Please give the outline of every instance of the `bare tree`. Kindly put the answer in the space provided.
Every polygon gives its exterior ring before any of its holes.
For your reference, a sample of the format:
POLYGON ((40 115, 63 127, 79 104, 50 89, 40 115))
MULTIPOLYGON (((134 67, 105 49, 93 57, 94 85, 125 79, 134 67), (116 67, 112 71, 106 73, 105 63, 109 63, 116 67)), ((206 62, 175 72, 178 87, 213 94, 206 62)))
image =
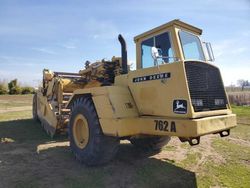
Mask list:
POLYGON ((250 85, 248 80, 240 79, 237 81, 237 83, 241 88, 242 92, 244 90, 245 86, 249 86, 250 85))

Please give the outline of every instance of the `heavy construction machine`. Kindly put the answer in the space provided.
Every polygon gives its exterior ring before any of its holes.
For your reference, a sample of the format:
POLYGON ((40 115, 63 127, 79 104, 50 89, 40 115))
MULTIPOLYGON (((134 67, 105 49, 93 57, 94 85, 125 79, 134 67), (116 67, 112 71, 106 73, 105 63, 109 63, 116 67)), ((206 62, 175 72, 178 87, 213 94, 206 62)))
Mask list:
POLYGON ((136 70, 129 70, 127 63, 127 52, 125 40, 120 34, 118 38, 121 44, 121 57, 114 57, 110 60, 104 60, 93 63, 87 61, 84 69, 77 73, 55 72, 44 69, 43 74, 43 81, 42 85, 34 96, 33 105, 33 118, 39 120, 46 131, 52 136, 59 133, 68 133, 70 146, 77 160, 88 165, 98 165, 108 162, 114 157, 120 140, 127 139, 135 146, 146 150, 158 151, 169 142, 171 136, 179 137, 180 141, 195 145, 199 144, 201 135, 218 134, 222 137, 230 135, 230 130, 236 126, 236 116, 232 112, 218 67, 213 64, 214 58, 210 43, 201 42, 200 37, 202 30, 179 20, 174 20, 139 35, 134 38, 136 45, 136 70))

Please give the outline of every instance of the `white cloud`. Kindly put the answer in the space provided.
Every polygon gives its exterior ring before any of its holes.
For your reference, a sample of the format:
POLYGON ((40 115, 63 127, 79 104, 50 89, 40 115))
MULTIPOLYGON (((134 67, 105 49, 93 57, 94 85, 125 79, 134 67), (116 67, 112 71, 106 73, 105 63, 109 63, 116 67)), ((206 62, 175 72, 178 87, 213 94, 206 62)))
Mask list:
POLYGON ((246 37, 250 37, 250 30, 246 30, 242 32, 242 35, 246 37))
POLYGON ((98 39, 99 37, 99 35, 95 34, 97 35, 93 35, 94 40, 95 39, 98 39))
POLYGON ((66 41, 58 44, 59 46, 67 49, 76 49, 78 45, 76 44, 79 44, 80 39, 79 38, 75 39, 77 38, 73 38, 69 39, 66 41))
POLYGON ((0 66, 1 64, 4 65, 17 65, 28 66, 43 65, 50 64, 55 62, 54 60, 46 59, 40 59, 23 57, 7 56, 0 56, 0 66))
POLYGON ((103 21, 99 21, 94 19, 89 19, 84 22, 82 26, 83 28, 83 32, 88 35, 89 33, 90 35, 90 37, 94 39, 106 40, 111 39, 113 40, 114 38, 114 36, 116 36, 119 34, 117 26, 112 22, 107 20, 103 21))
MULTIPOLYGON (((241 34, 243 35, 238 34, 237 37, 233 37, 229 39, 225 39, 220 41, 216 41, 213 46, 215 57, 216 58, 215 65, 216 65, 220 68, 225 85, 227 85, 236 84, 237 80, 241 79, 245 79, 250 80, 250 61, 249 57, 250 47, 248 43, 249 39, 249 36, 245 35, 241 34)), ((244 31, 245 34, 249 32, 245 31, 244 31)))
POLYGON ((45 48, 38 48, 34 47, 36 48, 30 48, 33 50, 40 52, 49 54, 54 55, 58 53, 56 53, 52 50, 45 48))
POLYGON ((245 47, 239 47, 239 48, 232 50, 232 53, 236 55, 238 55, 244 52, 248 51, 249 50, 245 47))
POLYGON ((65 44, 61 46, 65 47, 63 48, 70 49, 76 49, 76 46, 72 44, 65 44))

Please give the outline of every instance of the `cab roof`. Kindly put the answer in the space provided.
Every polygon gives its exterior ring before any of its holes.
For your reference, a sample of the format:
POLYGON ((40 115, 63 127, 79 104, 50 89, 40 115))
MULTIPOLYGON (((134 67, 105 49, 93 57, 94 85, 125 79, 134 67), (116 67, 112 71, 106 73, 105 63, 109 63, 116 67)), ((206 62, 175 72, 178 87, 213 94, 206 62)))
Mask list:
POLYGON ((170 27, 173 26, 183 28, 196 34, 200 35, 202 34, 202 30, 198 28, 186 23, 179 20, 180 19, 177 19, 173 20, 167 23, 150 30, 143 33, 134 37, 134 41, 136 42, 142 38, 148 37, 147 36, 160 31, 170 27))

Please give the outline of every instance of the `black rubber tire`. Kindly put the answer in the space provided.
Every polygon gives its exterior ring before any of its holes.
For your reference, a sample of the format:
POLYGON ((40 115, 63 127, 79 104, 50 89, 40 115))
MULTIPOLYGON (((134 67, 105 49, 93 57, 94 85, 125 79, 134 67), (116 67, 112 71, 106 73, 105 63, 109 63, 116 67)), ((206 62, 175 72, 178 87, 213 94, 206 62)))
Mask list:
POLYGON ((69 133, 70 147, 76 159, 80 162, 90 166, 102 165, 112 160, 117 152, 119 143, 119 139, 114 137, 106 136, 103 134, 95 108, 91 98, 89 97, 80 97, 74 101, 71 110, 71 116, 69 124, 69 133), (77 146, 74 140, 73 129, 74 118, 79 114, 82 114, 86 119, 88 123, 89 133, 89 139, 87 145, 82 149, 77 146))
POLYGON ((168 136, 156 136, 152 137, 148 137, 134 138, 130 138, 130 140, 131 144, 132 144, 138 148, 139 148, 145 151, 154 152, 160 152, 163 147, 169 142, 171 138, 168 136))
POLYGON ((38 121, 39 121, 38 115, 37 112, 37 93, 35 93, 33 97, 33 101, 32 110, 33 120, 38 121))

